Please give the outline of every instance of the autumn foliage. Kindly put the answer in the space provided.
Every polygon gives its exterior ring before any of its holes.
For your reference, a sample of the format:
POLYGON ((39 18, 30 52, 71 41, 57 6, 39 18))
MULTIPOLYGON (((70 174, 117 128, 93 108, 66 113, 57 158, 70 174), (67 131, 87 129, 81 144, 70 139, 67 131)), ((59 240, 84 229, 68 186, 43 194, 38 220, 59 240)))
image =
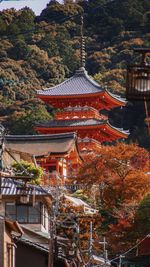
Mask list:
POLYGON ((128 144, 119 143, 114 146, 102 146, 97 156, 87 158, 85 165, 81 167, 77 182, 80 183, 84 183, 88 188, 88 194, 92 195, 99 208, 103 223, 99 230, 100 234, 105 233, 109 240, 113 251, 117 252, 123 251, 131 242, 124 242, 125 238, 132 227, 136 210, 140 202, 150 191, 150 176, 148 172, 150 165, 149 153, 144 149, 132 144, 128 144))

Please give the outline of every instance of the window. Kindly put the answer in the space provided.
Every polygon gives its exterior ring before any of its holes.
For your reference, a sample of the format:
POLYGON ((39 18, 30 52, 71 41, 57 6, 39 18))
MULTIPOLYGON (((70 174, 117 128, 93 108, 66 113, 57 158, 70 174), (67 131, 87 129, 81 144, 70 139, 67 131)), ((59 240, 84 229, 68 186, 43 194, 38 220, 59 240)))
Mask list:
POLYGON ((26 205, 19 205, 17 206, 16 207, 16 214, 17 212, 16 216, 16 220, 21 223, 27 223, 28 221, 28 206, 26 205))
POLYGON ((41 211, 42 211, 41 207, 41 203, 37 202, 34 207, 30 205, 18 205, 14 203, 16 202, 8 203, 7 201, 6 206, 6 216, 12 219, 12 220, 16 220, 20 223, 38 224, 41 223, 41 211))
POLYGON ((16 220, 16 209, 15 202, 9 202, 11 203, 6 203, 6 216, 10 217, 12 220, 16 220))
POLYGON ((42 220, 42 224, 46 230, 47 226, 46 223, 48 216, 46 207, 43 205, 43 213, 42 220))
POLYGON ((40 223, 41 213, 41 211, 39 203, 36 203, 34 207, 33 206, 29 206, 29 211, 28 215, 29 213, 28 219, 29 223, 40 223))

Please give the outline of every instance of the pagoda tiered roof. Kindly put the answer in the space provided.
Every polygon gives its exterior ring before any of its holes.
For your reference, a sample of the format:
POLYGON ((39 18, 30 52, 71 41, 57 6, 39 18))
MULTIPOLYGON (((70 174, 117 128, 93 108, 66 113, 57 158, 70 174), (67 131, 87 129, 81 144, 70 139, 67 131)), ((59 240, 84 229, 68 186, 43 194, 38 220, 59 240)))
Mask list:
POLYGON ((39 95, 52 96, 73 95, 77 95, 92 94, 99 93, 104 91, 104 88, 100 86, 100 85, 90 78, 87 72, 84 68, 80 68, 80 69, 76 71, 75 75, 74 75, 70 78, 65 80, 64 82, 53 87, 42 90, 38 90, 37 93, 39 95))
POLYGON ((83 67, 76 71, 76 72, 71 78, 67 79, 63 82, 62 83, 52 87, 37 91, 37 95, 40 99, 53 106, 54 107, 63 108, 68 107, 71 103, 71 106, 75 107, 77 105, 87 105, 93 107, 97 109, 110 109, 117 106, 124 106, 126 102, 125 100, 120 97, 109 92, 107 90, 105 87, 103 87, 96 82, 88 75, 86 70, 83 67), (60 99, 64 99, 61 102, 60 99))
POLYGON ((47 127, 51 128, 68 127, 89 126, 100 125, 105 123, 108 121, 96 119, 95 118, 91 118, 89 119, 79 119, 63 120, 52 120, 48 122, 42 122, 38 124, 36 124, 36 128, 39 127, 47 127))
POLYGON ((78 133, 78 137, 83 138, 87 137, 91 137, 101 142, 105 141, 112 141, 117 139, 118 138, 127 138, 129 134, 128 131, 125 131, 122 129, 114 127, 106 120, 96 119, 92 118, 94 119, 82 119, 62 120, 52 120, 48 122, 43 122, 36 125, 35 129, 40 132, 45 133, 54 133, 52 134, 58 133, 71 131, 73 128, 73 131, 77 131, 78 133))

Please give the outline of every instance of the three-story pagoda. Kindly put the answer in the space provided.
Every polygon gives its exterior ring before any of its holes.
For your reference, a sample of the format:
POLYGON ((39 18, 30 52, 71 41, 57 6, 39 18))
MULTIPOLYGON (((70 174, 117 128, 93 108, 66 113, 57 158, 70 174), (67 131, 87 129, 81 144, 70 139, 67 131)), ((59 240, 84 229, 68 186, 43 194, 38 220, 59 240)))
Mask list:
POLYGON ((37 90, 37 96, 47 104, 55 108, 60 109, 56 113, 54 119, 48 122, 38 123, 35 128, 39 133, 46 134, 54 134, 72 132, 77 132, 78 137, 78 141, 79 147, 81 151, 85 151, 98 150, 98 149, 104 141, 111 142, 115 140, 128 137, 128 133, 122 129, 115 128, 110 124, 107 116, 101 114, 101 110, 110 110, 116 107, 123 106, 127 103, 119 97, 112 94, 89 77, 84 67, 81 67, 71 78, 67 79, 62 83, 50 88, 43 90, 37 90))

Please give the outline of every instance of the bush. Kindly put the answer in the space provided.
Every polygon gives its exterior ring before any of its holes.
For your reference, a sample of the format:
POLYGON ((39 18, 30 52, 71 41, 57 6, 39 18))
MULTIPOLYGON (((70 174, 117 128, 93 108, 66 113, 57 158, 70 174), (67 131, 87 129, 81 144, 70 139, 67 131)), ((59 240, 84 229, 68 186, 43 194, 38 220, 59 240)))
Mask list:
POLYGON ((40 184, 41 178, 43 173, 43 169, 40 167, 35 167, 34 164, 26 161, 21 160, 23 161, 13 163, 12 166, 15 172, 19 177, 20 175, 20 179, 23 176, 27 176, 26 172, 23 169, 23 167, 32 178, 30 182, 30 183, 38 185, 40 184))

